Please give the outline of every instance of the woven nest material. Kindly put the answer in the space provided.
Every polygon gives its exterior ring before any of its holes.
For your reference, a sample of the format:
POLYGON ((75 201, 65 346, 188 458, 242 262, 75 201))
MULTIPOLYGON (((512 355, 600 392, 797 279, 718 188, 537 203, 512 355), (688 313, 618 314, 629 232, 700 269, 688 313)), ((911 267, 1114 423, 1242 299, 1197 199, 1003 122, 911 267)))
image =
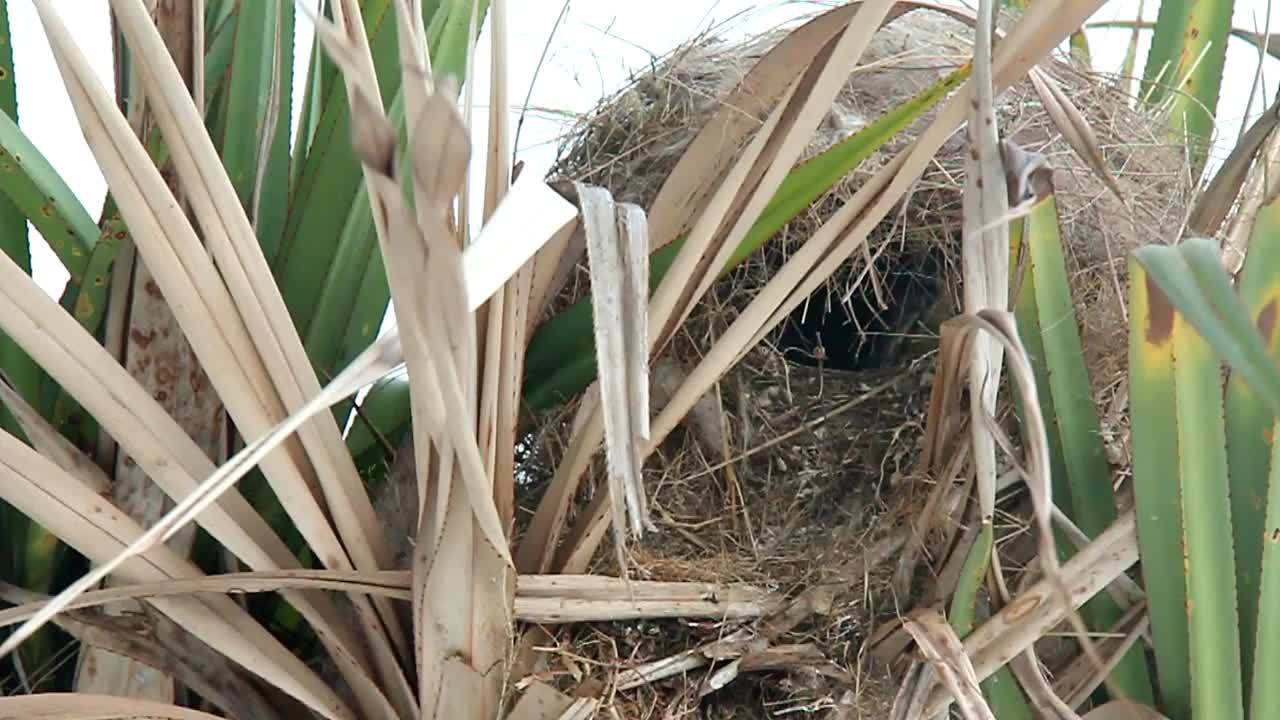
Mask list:
MULTIPOLYGON (((632 572, 645 579, 750 581, 790 593, 837 576, 879 539, 901 528, 928 491, 903 480, 918 452, 936 337, 929 331, 928 314, 959 308, 963 135, 951 137, 909 195, 869 237, 865 253, 850 259, 791 321, 745 357, 646 465, 645 472, 658 531, 633 547, 632 572), (846 348, 805 332, 856 324, 846 348)), ((1126 464, 1121 421, 1124 398, 1126 256, 1133 247, 1178 237, 1191 191, 1181 149, 1167 145, 1162 124, 1136 111, 1114 81, 1085 71, 1063 59, 1042 64, 1089 120, 1126 201, 1121 203, 1063 141, 1028 81, 1009 89, 998 98, 1001 132, 1025 148, 1046 155, 1053 170, 1063 237, 1087 360, 1116 463, 1126 464)), ((617 199, 647 206, 695 134, 749 69, 783 34, 777 32, 736 42, 701 36, 655 64, 567 132, 551 180, 579 180, 609 189, 617 199)), ((826 614, 798 626, 791 641, 816 645, 845 679, 812 670, 746 677, 700 700, 689 678, 661 683, 615 699, 624 717, 663 717, 648 712, 701 702, 707 717, 763 717, 788 709, 846 708, 842 717, 882 717, 894 690, 884 671, 860 663, 860 648, 877 621, 912 606, 913 598, 894 598, 888 587, 892 562, 855 578, 826 614)), ((806 153, 810 156, 845 138, 958 67, 971 56, 969 27, 932 11, 909 12, 879 31, 806 153)), ((912 141, 931 119, 928 115, 897 136, 768 243, 764 249, 714 285, 673 344, 658 371, 676 375, 692 367, 784 260, 874 172, 912 141)), ((564 631, 575 653, 612 668, 671 655, 725 631, 711 624, 625 623, 564 631)), ((568 437, 570 411, 542 420, 535 464, 553 468, 568 437)), ((586 294, 585 266, 551 311, 586 294)), ((598 571, 611 571, 612 552, 600 552, 598 571)), ((523 504, 535 505, 540 490, 534 482, 523 504)))

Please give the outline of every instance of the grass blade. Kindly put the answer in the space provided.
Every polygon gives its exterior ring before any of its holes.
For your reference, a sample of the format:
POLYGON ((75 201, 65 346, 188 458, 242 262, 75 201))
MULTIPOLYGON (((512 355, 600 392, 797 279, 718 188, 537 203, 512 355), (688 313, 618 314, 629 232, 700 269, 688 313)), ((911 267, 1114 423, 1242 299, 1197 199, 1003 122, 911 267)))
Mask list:
MULTIPOLYGON (((1254 645, 1266 639, 1257 632, 1262 564, 1267 527, 1275 527, 1266 522, 1270 493, 1275 483, 1268 478, 1274 471, 1270 435, 1277 415, 1240 374, 1232 373, 1226 388, 1226 431, 1239 604, 1242 667, 1248 671, 1255 668, 1254 645)), ((1280 343, 1277 338, 1276 317, 1280 280, 1276 270, 1280 265, 1280 203, 1273 202, 1257 210, 1244 264, 1239 277, 1239 295, 1273 363, 1280 359, 1280 343)), ((1258 692, 1266 694, 1265 682, 1253 686, 1253 677, 1246 673, 1244 690, 1248 698, 1251 686, 1258 692)))
MULTIPOLYGON (((1183 38, 1173 76, 1180 83, 1170 97, 1169 123, 1173 141, 1180 143, 1185 142, 1197 172, 1203 167, 1215 129, 1215 118, 1225 61, 1227 40, 1235 0, 1197 0, 1188 4, 1183 38)), ((1161 32, 1157 19, 1157 36, 1161 32)))
MULTIPOLYGON (((1273 446, 1269 461, 1266 527, 1272 529, 1266 537, 1262 552, 1262 562, 1258 597, 1252 600, 1258 609, 1255 653, 1252 664, 1244 667, 1252 686, 1250 701, 1250 717, 1257 718, 1275 717, 1280 711, 1280 686, 1270 680, 1280 666, 1280 604, 1276 600, 1280 595, 1280 545, 1275 540, 1274 528, 1280 526, 1280 446, 1273 446)), ((1271 426, 1272 438, 1280 429, 1280 424, 1271 426)))
MULTIPOLYGON (((0 250, 26 273, 32 273, 28 218, 51 246, 61 249, 69 268, 77 266, 68 249, 77 247, 82 239, 75 232, 86 228, 59 221, 87 217, 70 191, 18 127, 16 79, 7 1, 0 4, 0 189, 0 250), (61 199, 67 208, 55 203, 61 199)), ((0 556, 0 568, 28 588, 43 591, 50 589, 64 548, 54 535, 6 505, 0 505, 1 540, 12 549, 0 556)), ((39 367, 13 339, 0 332, 0 374, 21 403, 38 404, 44 375, 39 367)), ((31 667, 42 667, 54 659, 50 634, 44 633, 24 651, 23 660, 31 667)), ((0 406, 0 429, 20 438, 26 438, 21 421, 8 407, 0 406)))
POLYGON ((1186 606, 1187 591, 1184 558, 1182 507, 1178 462, 1179 454, 1174 385, 1173 326, 1175 309, 1136 259, 1130 259, 1130 327, 1129 370, 1132 453, 1137 529, 1158 680, 1163 707, 1173 720, 1191 720, 1191 673, 1186 606))
MULTIPOLYGON (((6 196, 9 207, 14 208, 35 227, 66 268, 73 282, 81 283, 89 255, 98 236, 98 229, 91 217, 59 175, 19 128, 15 120, 6 113, 0 113, 0 189, 6 196)), ((25 222, 21 236, 6 236, 6 244, 15 242, 21 237, 25 248, 25 222)))
POLYGON ((1161 0, 1151 44, 1142 78, 1143 82, 1140 97, 1150 105, 1158 106, 1169 96, 1173 88, 1179 65, 1179 56, 1183 51, 1182 43, 1192 0, 1161 0))
MULTIPOLYGON (((289 309, 299 332, 323 353, 337 344, 340 338, 310 333, 323 288, 331 286, 338 295, 326 304, 345 316, 360 285, 339 282, 316 283, 316 278, 352 270, 335 264, 341 241, 374 244, 373 221, 360 197, 364 191, 360 176, 360 167, 347 139, 352 131, 347 91, 332 63, 325 60, 313 74, 316 89, 309 89, 315 128, 305 146, 307 154, 295 171, 297 179, 291 190, 288 218, 278 253, 271 261, 289 309)), ((390 0, 361 0, 360 8, 382 99, 394 112, 399 105, 400 77, 394 14, 390 0)), ((434 73, 461 77, 465 67, 470 1, 437 5, 428 21, 427 45, 434 73), (438 22, 441 13, 448 13, 449 22, 438 22)), ((359 256, 371 250, 351 246, 343 251, 346 256, 359 256)), ((348 326, 345 321, 323 321, 336 331, 348 326)), ((333 367, 318 366, 321 370, 332 371, 333 367)))
POLYGON ((1208 342, 1179 315, 1175 315, 1173 331, 1175 394, 1186 555, 1188 625, 1190 643, 1192 716, 1199 718, 1244 719, 1244 711, 1235 567, 1229 492, 1222 480, 1227 474, 1227 462, 1220 364, 1208 342))
MULTIPOLYGON (((1027 255, 1027 267, 1018 301, 1019 332, 1023 338, 1036 337, 1041 351, 1032 357, 1042 400, 1052 402, 1044 411, 1058 442, 1050 442, 1051 452, 1061 452, 1060 464, 1065 473, 1054 477, 1054 495, 1069 501, 1061 506, 1090 540, 1118 518, 1111 484, 1112 475, 1101 440, 1101 431, 1075 313, 1059 229, 1055 195, 1046 195, 1021 222, 1021 248, 1027 255)), ((1127 698, 1152 704, 1153 694, 1141 649, 1129 651, 1110 676, 1110 682, 1127 698)), ((1103 594, 1086 605, 1082 613, 1093 630, 1106 630, 1120 620, 1123 613, 1111 598, 1103 594)))

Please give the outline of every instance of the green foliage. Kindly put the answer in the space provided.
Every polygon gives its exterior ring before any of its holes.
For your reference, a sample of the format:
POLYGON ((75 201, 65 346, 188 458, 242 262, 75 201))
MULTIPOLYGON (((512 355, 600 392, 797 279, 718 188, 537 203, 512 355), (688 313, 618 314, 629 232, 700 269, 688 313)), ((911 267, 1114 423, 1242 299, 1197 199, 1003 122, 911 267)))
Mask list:
POLYGON ((1135 488, 1139 515, 1139 527, 1165 711, 1175 720, 1193 717, 1247 717, 1261 718, 1273 715, 1280 698, 1269 681, 1276 671, 1276 593, 1280 593, 1280 566, 1267 529, 1280 516, 1273 443, 1276 411, 1280 406, 1280 366, 1276 364, 1274 316, 1280 276, 1276 262, 1272 206, 1260 211, 1237 295, 1219 259, 1217 242, 1197 237, 1176 246, 1145 247, 1136 252, 1131 334, 1135 488), (1164 576, 1185 576, 1185 591, 1162 598, 1164 576), (1227 361, 1232 373, 1224 394, 1219 357, 1227 361), (1152 545, 1181 538, 1180 554, 1152 545), (1180 526, 1169 506, 1176 502, 1181 515, 1180 526), (1176 437, 1176 453, 1170 453, 1170 437, 1176 437), (1164 606, 1157 624, 1157 602, 1164 606))
MULTIPOLYGON (((1046 418, 1054 501, 1088 538, 1095 538, 1117 518, 1111 472, 1102 443, 1101 430, 1084 356, 1059 231, 1056 198, 1051 194, 1040 200, 1027 217, 1011 223, 1011 257, 1022 255, 1024 268, 1014 309, 1020 335, 1028 351, 1040 394, 1041 413, 1046 418)), ((1111 685, 1126 698, 1151 704, 1154 697, 1141 648, 1132 648, 1108 678, 1111 685)), ((1123 612, 1111 597, 1103 593, 1087 602, 1081 612, 1090 628, 1104 633, 1122 618, 1123 612)), ((1059 537, 1057 546, 1064 560, 1074 554, 1065 538, 1059 537)))
POLYGON ((1135 260, 1130 262, 1130 342, 1129 365, 1131 438, 1138 538, 1152 634, 1157 677, 1161 692, 1161 707, 1172 720, 1186 720, 1191 715, 1191 671, 1187 617, 1185 607, 1186 589, 1181 492, 1177 481, 1179 451, 1174 397, 1173 310, 1164 296, 1135 260))

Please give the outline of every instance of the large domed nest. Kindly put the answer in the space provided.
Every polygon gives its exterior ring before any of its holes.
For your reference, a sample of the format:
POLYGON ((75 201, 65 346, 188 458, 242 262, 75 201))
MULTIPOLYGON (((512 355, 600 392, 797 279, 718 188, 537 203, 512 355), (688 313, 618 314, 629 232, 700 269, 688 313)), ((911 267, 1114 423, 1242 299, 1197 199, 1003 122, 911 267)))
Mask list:
MULTIPOLYGON (((826 285, 729 373, 644 468, 657 531, 633 547, 631 572, 642 579, 747 581, 793 596, 816 586, 830 590, 773 642, 793 647, 802 659, 741 677, 712 692, 705 674, 682 675, 614 696, 622 717, 657 717, 699 704, 707 717, 761 717, 808 709, 850 718, 884 716, 894 691, 883 666, 865 660, 864 643, 880 622, 916 605, 920 597, 898 597, 890 590, 894 549, 931 488, 912 477, 930 388, 937 325, 959 309, 963 133, 955 134, 910 193, 826 285)), ((998 97, 1001 131, 1026 149, 1047 155, 1053 177, 1084 346, 1113 460, 1123 469, 1125 429, 1118 426, 1124 405, 1126 256, 1131 247, 1178 237, 1191 188, 1181 150, 1167 146, 1161 123, 1138 112, 1117 79, 1091 73, 1062 56, 1042 64, 1091 123, 1124 199, 1122 203, 1062 139, 1029 81, 1023 81, 998 97)), ((699 37, 656 62, 567 131, 551 179, 603 185, 619 200, 647 206, 689 142, 756 60, 783 36, 780 31, 744 40, 699 37)), ((971 56, 971 31, 965 24, 923 8, 907 13, 881 29, 809 148, 811 155, 839 142, 958 67, 971 56)), ((743 264, 715 284, 655 370, 655 393, 692 366, 787 257, 880 166, 917 137, 930 115, 901 132, 743 264)), ((564 652, 545 654, 545 677, 597 676, 696 648, 732 632, 733 626, 671 621, 567 627, 555 639, 564 652)), ((568 435, 571 407, 540 419, 529 468, 554 468, 568 435)), ((553 313, 588 293, 585 264, 551 309, 553 313)), ((524 488, 523 506, 535 506, 541 482, 524 488)), ((599 552, 595 570, 611 571, 613 552, 599 552)), ((915 586, 927 594, 927 578, 915 586)))

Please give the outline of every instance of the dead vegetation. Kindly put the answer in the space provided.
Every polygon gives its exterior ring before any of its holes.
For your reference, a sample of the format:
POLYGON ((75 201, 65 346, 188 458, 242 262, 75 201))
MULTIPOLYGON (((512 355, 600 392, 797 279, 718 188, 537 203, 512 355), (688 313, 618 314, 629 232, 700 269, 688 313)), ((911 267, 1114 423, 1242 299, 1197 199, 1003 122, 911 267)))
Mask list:
MULTIPOLYGON (((893 592, 894 559, 934 483, 916 467, 932 373, 938 323, 958 312, 963 137, 956 134, 856 258, 736 366, 644 467, 657 532, 629 550, 632 575, 641 579, 752 582, 796 599, 781 615, 759 625, 669 620, 556 628, 528 658, 538 677, 569 689, 586 678, 617 678, 645 663, 694 655, 703 660, 659 681, 615 693, 612 701, 622 717, 677 717, 697 706, 705 717, 761 717, 803 712, 841 718, 884 717, 896 688, 885 663, 869 659, 867 641, 888 622, 931 596, 946 553, 929 543, 910 596, 893 592)), ((1177 237, 1191 190, 1180 151, 1163 143, 1162 124, 1135 111, 1114 81, 1060 59, 1041 64, 1089 119, 1124 198, 1119 201, 1059 136, 1030 82, 1022 81, 997 99, 1005 136, 1047 157, 1052 167, 1082 338, 1115 471, 1125 473, 1125 382, 1125 255, 1133 247, 1177 237)), ((589 182, 609 189, 618 200, 647 205, 698 129, 781 33, 735 41, 700 36, 654 65, 567 132, 552 180, 589 182)), ((810 156, 832 146, 958 67, 971 54, 969 27, 933 12, 916 9, 881 29, 806 153, 810 156)), ((933 117, 928 115, 894 138, 758 252, 716 284, 655 369, 655 406, 661 398, 664 372, 678 378, 719 335, 783 260, 933 117)), ((573 406, 540 419, 529 444, 539 449, 524 464, 531 481, 520 491, 523 507, 531 509, 568 439, 573 406)), ((1017 493, 1006 493, 1000 540, 1011 561, 1032 551, 1017 493)), ((551 311, 586 295, 586 270, 582 264, 551 311)), ((615 572, 611 552, 600 552, 592 572, 615 572)), ((579 512, 596 490, 580 491, 579 512)))

